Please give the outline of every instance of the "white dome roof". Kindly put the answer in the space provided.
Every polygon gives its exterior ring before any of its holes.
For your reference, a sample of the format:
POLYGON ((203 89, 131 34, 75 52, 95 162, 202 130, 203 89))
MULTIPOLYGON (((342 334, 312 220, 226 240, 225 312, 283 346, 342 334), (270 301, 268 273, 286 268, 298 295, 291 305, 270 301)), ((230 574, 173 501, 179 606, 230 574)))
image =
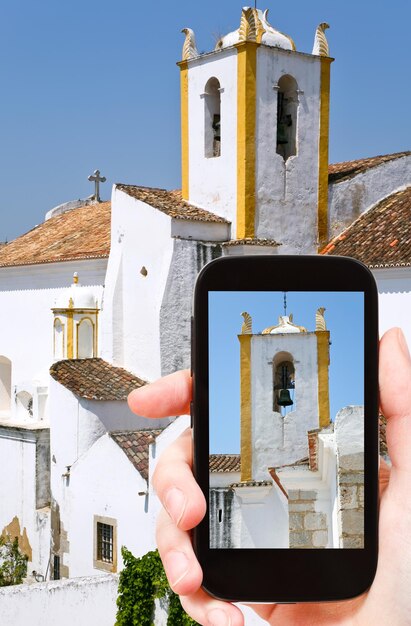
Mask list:
POLYGON ((57 297, 53 308, 58 309, 64 309, 68 308, 79 309, 97 309, 97 299, 92 290, 86 287, 82 287, 78 282, 78 276, 75 272, 71 287, 66 289, 57 297))
POLYGON ((263 330, 262 334, 285 334, 306 332, 305 328, 293 324, 289 316, 279 316, 279 324, 275 326, 270 327, 263 330))
MULTIPOLYGON (((268 10, 263 11, 259 9, 253 9, 254 12, 260 23, 260 25, 264 31, 260 43, 273 47, 289 50, 297 50, 293 41, 288 35, 282 33, 271 26, 267 20, 268 10)), ((220 50, 237 44, 240 40, 240 29, 236 30, 222 37, 217 43, 216 50, 220 50)), ((243 11, 247 11, 250 7, 244 7, 243 11)))

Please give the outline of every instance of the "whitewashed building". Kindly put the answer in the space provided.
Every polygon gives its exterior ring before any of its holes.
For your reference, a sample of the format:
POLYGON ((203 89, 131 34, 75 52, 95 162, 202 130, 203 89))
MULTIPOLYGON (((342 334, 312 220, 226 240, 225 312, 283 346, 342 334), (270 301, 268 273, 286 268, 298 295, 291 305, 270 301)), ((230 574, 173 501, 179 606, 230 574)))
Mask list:
MULTIPOLYGON (((113 186, 111 202, 87 201, 62 205, 47 213, 45 222, 0 249, 0 532, 17 537, 29 558, 29 570, 44 579, 106 573, 121 568, 121 544, 139 555, 154 547, 154 515, 159 506, 150 484, 150 476, 160 451, 188 424, 185 416, 173 422, 152 422, 132 415, 126 406, 126 395, 134 387, 189 364, 191 298, 195 278, 202 266, 211 259, 228 254, 346 253, 366 261, 374 271, 380 292, 382 330, 396 323, 402 326, 411 343, 409 315, 411 308, 411 152, 402 153, 328 166, 328 134, 330 58, 322 24, 316 31, 313 53, 297 51, 291 39, 270 26, 266 12, 244 8, 239 29, 222 38, 214 51, 199 55, 192 31, 187 30, 181 63, 182 191, 170 191, 120 184, 113 186)), ((240 481, 238 459, 215 458, 214 484, 240 481)), ((327 450, 326 434, 318 436, 320 450, 327 450)), ((280 478, 292 490, 292 475, 280 478)))

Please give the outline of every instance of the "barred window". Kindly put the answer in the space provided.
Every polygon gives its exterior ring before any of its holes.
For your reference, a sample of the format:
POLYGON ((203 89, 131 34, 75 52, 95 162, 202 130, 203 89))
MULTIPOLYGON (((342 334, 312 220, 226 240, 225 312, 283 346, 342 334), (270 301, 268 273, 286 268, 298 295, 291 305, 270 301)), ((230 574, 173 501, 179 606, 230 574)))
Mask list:
POLYGON ((94 549, 93 564, 96 569, 103 570, 109 572, 117 572, 117 521, 113 518, 94 515, 94 549))
POLYGON ((97 522, 97 559, 104 562, 109 563, 113 563, 113 526, 103 523, 97 522))

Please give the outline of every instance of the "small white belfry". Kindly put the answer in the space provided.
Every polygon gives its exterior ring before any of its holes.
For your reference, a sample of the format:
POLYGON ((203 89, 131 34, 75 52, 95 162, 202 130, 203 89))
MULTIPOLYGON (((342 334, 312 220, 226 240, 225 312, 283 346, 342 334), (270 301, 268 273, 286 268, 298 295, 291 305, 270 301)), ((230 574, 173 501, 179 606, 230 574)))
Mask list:
POLYGON ((98 317, 99 312, 98 303, 92 291, 80 286, 77 271, 73 277, 73 282, 70 288, 66 290, 58 297, 52 310, 54 317, 54 360, 71 359, 80 359, 97 357, 98 317))

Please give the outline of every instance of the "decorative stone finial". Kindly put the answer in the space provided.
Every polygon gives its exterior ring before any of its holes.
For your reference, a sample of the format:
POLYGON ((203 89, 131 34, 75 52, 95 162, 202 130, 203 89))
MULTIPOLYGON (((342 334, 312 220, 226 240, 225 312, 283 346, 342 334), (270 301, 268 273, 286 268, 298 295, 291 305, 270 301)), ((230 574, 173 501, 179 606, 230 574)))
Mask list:
POLYGON ((236 45, 240 42, 251 41, 269 46, 290 50, 295 50, 296 48, 292 38, 274 28, 268 21, 268 8, 264 11, 256 8, 244 7, 242 10, 240 28, 220 38, 215 46, 215 50, 221 50, 228 47, 236 45))
POLYGON ((326 309, 323 307, 319 307, 316 313, 315 319, 316 321, 316 331, 326 331, 326 325, 324 315, 324 313, 326 309))
POLYGON ((244 7, 242 11, 239 33, 239 42, 251 41, 255 41, 256 43, 260 43, 265 30, 260 19, 258 11, 256 8, 244 7))
POLYGON ((315 35, 314 44, 312 52, 313 55, 322 56, 326 56, 326 57, 330 56, 329 51, 329 47, 328 42, 325 35, 325 30, 329 28, 329 25, 324 22, 317 27, 315 35))
POLYGON ((185 28, 180 31, 186 35, 185 40, 183 46, 182 56, 182 60, 188 60, 199 56, 199 54, 196 46, 196 42, 195 35, 192 29, 188 28, 185 28))
POLYGON ((250 314, 246 312, 242 312, 241 314, 244 319, 241 330, 241 334, 252 334, 252 318, 250 314))

